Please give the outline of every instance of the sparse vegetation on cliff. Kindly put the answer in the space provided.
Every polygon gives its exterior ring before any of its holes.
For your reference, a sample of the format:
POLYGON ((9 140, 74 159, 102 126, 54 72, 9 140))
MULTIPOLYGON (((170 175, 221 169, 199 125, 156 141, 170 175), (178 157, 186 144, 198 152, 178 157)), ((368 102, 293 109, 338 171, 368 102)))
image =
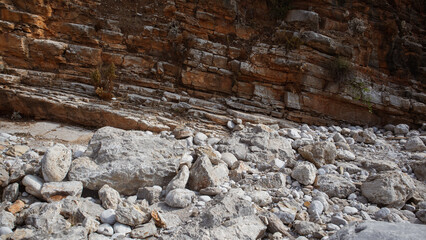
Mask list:
POLYGON ((115 65, 112 63, 107 67, 101 66, 96 69, 92 72, 91 77, 92 83, 95 88, 95 92, 101 99, 106 100, 111 100, 114 96, 113 92, 114 88, 114 81, 116 77, 117 77, 115 73, 116 69, 115 65))
POLYGON ((341 57, 336 57, 338 58, 335 58, 329 62, 328 66, 331 76, 333 80, 339 82, 339 83, 347 81, 353 77, 353 70, 350 62, 341 57))

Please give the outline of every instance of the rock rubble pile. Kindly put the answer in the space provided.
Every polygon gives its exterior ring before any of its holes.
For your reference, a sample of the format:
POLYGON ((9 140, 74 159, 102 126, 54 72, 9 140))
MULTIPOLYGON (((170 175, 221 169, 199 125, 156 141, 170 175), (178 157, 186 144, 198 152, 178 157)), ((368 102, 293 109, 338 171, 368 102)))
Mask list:
POLYGON ((110 127, 100 128, 93 136, 87 148, 68 144, 52 143, 50 147, 32 147, 27 138, 0 132, 0 181, 2 196, 0 207, 0 239, 87 239, 92 240, 115 239, 321 239, 388 239, 395 236, 399 239, 422 239, 426 233, 426 125, 416 131, 405 125, 387 125, 384 129, 347 126, 314 126, 302 125, 297 128, 281 128, 277 125, 252 124, 236 121, 228 123, 231 133, 225 136, 197 132, 186 127, 154 134, 148 131, 126 131, 110 127))

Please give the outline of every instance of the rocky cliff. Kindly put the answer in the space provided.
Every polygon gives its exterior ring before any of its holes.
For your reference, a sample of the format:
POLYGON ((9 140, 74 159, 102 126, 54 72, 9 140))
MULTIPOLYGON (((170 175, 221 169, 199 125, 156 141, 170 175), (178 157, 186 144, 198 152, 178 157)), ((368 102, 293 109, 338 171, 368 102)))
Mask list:
POLYGON ((254 121, 285 123, 283 119, 318 124, 342 121, 354 124, 379 124, 404 122, 415 126, 426 120, 425 41, 424 1, 408 0, 391 1, 349 0, 288 1, 280 0, 223 0, 219 1, 195 0, 118 1, 114 0, 81 0, 59 1, 37 0, 0 0, 0 111, 15 112, 40 118, 50 118, 93 126, 111 125, 116 127, 161 130, 173 128, 176 124, 173 115, 193 116, 223 124, 233 118, 254 121), (101 64, 116 64, 118 77, 115 83, 115 98, 110 102, 98 99, 90 78, 91 72, 101 64))

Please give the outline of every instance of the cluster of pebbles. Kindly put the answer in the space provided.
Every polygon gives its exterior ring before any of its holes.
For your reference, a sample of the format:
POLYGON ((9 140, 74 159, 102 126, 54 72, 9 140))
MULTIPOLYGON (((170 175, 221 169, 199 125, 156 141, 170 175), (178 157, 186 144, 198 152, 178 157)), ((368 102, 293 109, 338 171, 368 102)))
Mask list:
POLYGON ((421 239, 426 233, 426 124, 419 129, 411 129, 406 124, 388 125, 383 128, 364 128, 356 126, 315 126, 301 125, 297 128, 282 128, 276 125, 251 124, 237 120, 227 123, 231 133, 225 136, 213 133, 205 134, 186 127, 178 127, 173 132, 126 131, 110 127, 98 129, 87 146, 51 142, 48 146, 33 146, 29 138, 0 132, 0 192, 2 196, 0 207, 0 239, 259 239, 367 239, 376 234, 396 236, 400 239, 421 239))

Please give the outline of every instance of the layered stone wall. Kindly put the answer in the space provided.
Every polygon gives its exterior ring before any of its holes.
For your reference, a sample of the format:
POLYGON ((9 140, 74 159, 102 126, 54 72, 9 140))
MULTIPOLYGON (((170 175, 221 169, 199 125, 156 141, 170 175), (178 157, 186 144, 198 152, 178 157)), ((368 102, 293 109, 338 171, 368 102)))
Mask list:
POLYGON ((158 113, 159 109, 184 111, 190 115, 224 124, 228 119, 239 118, 249 121, 279 122, 283 119, 322 124, 335 121, 370 125, 405 122, 414 125, 426 120, 425 65, 424 43, 425 39, 425 7, 422 1, 407 0, 395 1, 371 1, 367 0, 349 1, 322 0, 316 1, 294 1, 284 19, 277 19, 273 1, 249 0, 245 1, 231 0, 159 0, 153 1, 81 0, 59 1, 37 0, 0 0, 0 103, 0 111, 16 111, 41 118, 51 118, 94 126, 109 125, 127 128, 147 128, 146 120, 157 122, 159 131, 177 125, 170 122, 171 114, 158 113), (101 63, 117 65, 116 100, 108 102, 97 99, 89 75, 101 63), (350 74, 346 80, 338 79, 331 70, 338 59, 350 64, 350 74))

